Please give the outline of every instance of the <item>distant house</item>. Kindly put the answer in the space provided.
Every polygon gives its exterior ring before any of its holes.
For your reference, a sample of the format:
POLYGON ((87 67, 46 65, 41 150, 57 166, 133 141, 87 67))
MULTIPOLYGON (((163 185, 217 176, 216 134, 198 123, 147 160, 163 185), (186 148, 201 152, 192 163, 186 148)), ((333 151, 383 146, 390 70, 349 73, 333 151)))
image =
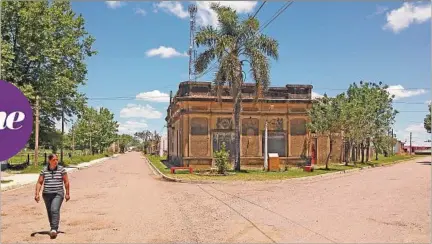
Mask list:
POLYGON ((161 157, 165 155, 166 155, 168 146, 168 141, 166 136, 162 136, 160 140, 159 149, 159 156, 161 156, 161 157))
POLYGON ((401 141, 397 141, 394 147, 394 153, 397 154, 401 154, 405 153, 404 146, 405 143, 401 141))
POLYGON ((422 145, 424 146, 412 145, 411 148, 408 144, 408 146, 404 146, 404 148, 405 152, 410 153, 410 152, 414 153, 418 151, 422 151, 431 150, 431 146, 429 145, 430 146, 422 145))

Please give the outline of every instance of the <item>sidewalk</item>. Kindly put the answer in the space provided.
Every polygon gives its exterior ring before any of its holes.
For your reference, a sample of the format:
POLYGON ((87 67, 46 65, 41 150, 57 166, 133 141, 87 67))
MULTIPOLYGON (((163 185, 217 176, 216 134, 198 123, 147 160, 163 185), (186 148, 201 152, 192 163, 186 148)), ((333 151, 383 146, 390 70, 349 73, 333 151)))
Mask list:
MULTIPOLYGON (((11 181, 6 183, 1 183, 1 192, 14 189, 22 187, 31 184, 35 184, 37 181, 39 174, 8 174, 4 172, 2 172, 1 177, 2 175, 1 180, 4 181, 11 181)), ((89 162, 83 163, 73 166, 66 167, 66 171, 69 173, 82 169, 90 167, 97 164, 105 162, 107 160, 118 157, 121 154, 114 154, 113 156, 94 160, 89 162)))

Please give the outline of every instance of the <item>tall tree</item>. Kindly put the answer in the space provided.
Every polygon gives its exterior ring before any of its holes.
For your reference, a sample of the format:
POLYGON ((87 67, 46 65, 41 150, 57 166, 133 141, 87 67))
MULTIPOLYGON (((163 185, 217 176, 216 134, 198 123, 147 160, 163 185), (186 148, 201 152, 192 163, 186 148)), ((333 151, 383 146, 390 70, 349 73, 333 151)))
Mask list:
POLYGON ((145 130, 141 132, 137 132, 136 131, 135 136, 141 140, 144 153, 148 154, 148 149, 150 141, 152 137, 152 132, 147 130, 145 130))
POLYGON ((120 153, 124 153, 126 151, 126 147, 130 146, 133 142, 134 140, 133 136, 125 134, 123 134, 118 136, 119 140, 120 153))
POLYGON ((107 108, 101 108, 98 110, 90 107, 86 107, 83 111, 75 125, 74 131, 75 135, 75 142, 78 147, 82 149, 86 148, 90 149, 91 153, 95 153, 97 151, 101 152, 111 145, 111 144, 117 140, 118 123, 114 120, 114 116, 107 108))
POLYGON ((84 19, 81 15, 77 16, 72 9, 69 1, 39 1, 35 2, 3 1, 1 11, 2 21, 1 25, 2 45, 1 54, 2 58, 1 67, 1 78, 13 83, 23 89, 32 104, 36 104, 36 97, 40 98, 40 110, 40 114, 41 128, 53 128, 55 121, 61 118, 62 112, 69 116, 76 113, 78 109, 85 101, 85 96, 78 91, 79 86, 84 84, 87 71, 85 61, 86 57, 89 57, 97 53, 91 48, 95 39, 89 35, 84 26, 84 19))
POLYGON ((329 98, 327 95, 314 101, 312 108, 308 111, 311 121, 306 125, 310 130, 318 135, 323 135, 328 137, 330 146, 330 149, 326 158, 325 164, 327 169, 329 169, 328 165, 331 154, 332 154, 335 137, 338 133, 339 135, 342 131, 342 123, 341 119, 342 109, 342 105, 344 101, 344 97, 342 93, 335 98, 329 98))
POLYGON ((196 36, 196 42, 198 47, 203 46, 207 48, 198 57, 195 64, 195 70, 199 73, 203 73, 208 67, 210 63, 215 59, 218 63, 218 69, 214 81, 220 103, 224 86, 229 86, 231 95, 233 99, 234 107, 235 146, 234 159, 235 170, 240 172, 240 129, 241 97, 241 89, 244 82, 244 66, 247 61, 252 78, 256 85, 256 98, 260 97, 270 84, 269 65, 269 57, 276 59, 278 58, 278 45, 277 41, 263 34, 259 33, 259 20, 251 16, 244 20, 240 20, 236 11, 229 7, 224 7, 217 4, 212 4, 210 8, 217 13, 219 24, 218 29, 211 26, 204 27, 199 30, 196 36))
MULTIPOLYGON (((366 152, 366 160, 369 159, 369 153, 370 143, 372 142, 377 152, 389 148, 390 141, 386 138, 397 113, 397 111, 393 109, 392 104, 393 97, 386 91, 387 87, 381 83, 361 82, 358 86, 356 83, 351 84, 345 95, 345 100, 342 106, 342 113, 341 117, 345 139, 348 143, 347 151, 350 153, 355 149, 360 152, 362 159, 362 163, 365 159, 365 150, 366 152)), ((354 162, 358 159, 353 155, 354 162)), ((349 160, 345 162, 348 164, 349 160)))
POLYGON ((429 109, 429 114, 427 114, 424 120, 424 127, 428 133, 431 133, 431 112, 432 112, 431 108, 431 104, 428 105, 429 109))

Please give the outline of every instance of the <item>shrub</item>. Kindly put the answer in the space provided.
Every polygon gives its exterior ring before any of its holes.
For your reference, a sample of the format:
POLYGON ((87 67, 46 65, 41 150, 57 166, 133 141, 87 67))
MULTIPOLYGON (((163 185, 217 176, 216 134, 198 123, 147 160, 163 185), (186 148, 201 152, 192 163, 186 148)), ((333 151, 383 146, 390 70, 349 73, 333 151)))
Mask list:
POLYGON ((219 174, 225 174, 228 168, 229 164, 229 151, 226 150, 226 148, 225 143, 223 143, 220 150, 215 152, 214 151, 215 163, 219 174))

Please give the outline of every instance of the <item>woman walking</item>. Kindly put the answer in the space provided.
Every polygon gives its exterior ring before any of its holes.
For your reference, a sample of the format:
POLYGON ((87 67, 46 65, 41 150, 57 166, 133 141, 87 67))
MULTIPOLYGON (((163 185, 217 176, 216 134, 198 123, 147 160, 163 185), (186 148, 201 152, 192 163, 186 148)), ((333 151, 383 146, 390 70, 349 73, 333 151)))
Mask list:
POLYGON ((70 198, 69 191, 69 182, 67 174, 66 169, 58 164, 58 159, 55 154, 51 154, 48 158, 49 162, 47 166, 43 168, 40 174, 37 184, 36 183, 35 201, 38 202, 40 201, 40 192, 43 183, 44 187, 42 196, 45 203, 51 228, 50 235, 52 239, 56 238, 60 219, 60 209, 64 198, 67 202, 70 198), (64 188, 66 188, 66 196, 64 193, 64 188))

